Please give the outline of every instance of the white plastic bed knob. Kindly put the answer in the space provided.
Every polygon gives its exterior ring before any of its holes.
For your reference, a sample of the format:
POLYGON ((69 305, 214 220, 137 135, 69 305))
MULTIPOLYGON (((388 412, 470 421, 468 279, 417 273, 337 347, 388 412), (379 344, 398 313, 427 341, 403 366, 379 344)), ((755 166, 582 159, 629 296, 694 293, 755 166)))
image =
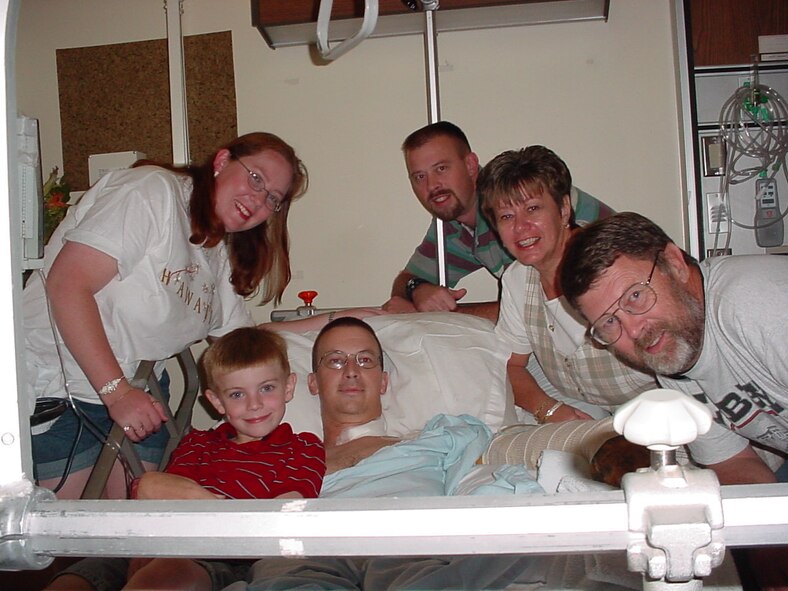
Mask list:
POLYGON ((701 434, 707 433, 712 423, 712 414, 708 408, 690 396, 674 390, 664 389, 655 389, 643 393, 620 407, 615 412, 613 425, 615 430, 631 442, 645 446, 652 450, 659 451, 669 450, 693 441, 701 434))

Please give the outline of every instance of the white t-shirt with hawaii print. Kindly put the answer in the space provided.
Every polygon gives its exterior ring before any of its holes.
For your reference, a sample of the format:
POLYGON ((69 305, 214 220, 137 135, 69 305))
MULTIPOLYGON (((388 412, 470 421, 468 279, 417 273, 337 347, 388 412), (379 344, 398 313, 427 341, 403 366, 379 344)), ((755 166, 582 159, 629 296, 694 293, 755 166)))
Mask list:
MULTIPOLYGON (((119 273, 95 297, 108 339, 125 375, 130 378, 141 360, 164 360, 207 336, 220 336, 238 327, 252 325, 253 321, 242 297, 235 293, 229 281, 231 271, 224 243, 208 249, 189 243, 191 231, 188 208, 191 191, 191 178, 158 167, 146 166, 106 174, 72 208, 53 236, 46 250, 43 273, 47 273, 65 241, 80 242, 106 254, 117 260, 119 273)), ((56 347, 41 277, 34 273, 25 289, 23 304, 27 369, 31 409, 37 396, 65 396, 60 357, 73 398, 99 404, 98 396, 65 346, 56 347)))

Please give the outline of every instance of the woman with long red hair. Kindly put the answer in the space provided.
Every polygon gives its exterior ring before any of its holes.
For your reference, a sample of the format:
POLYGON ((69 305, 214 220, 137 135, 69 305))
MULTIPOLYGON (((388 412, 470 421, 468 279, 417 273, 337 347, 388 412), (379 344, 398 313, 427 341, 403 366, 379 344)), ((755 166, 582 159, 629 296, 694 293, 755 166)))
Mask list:
MULTIPOLYGON (((262 302, 279 301, 290 277, 287 217, 291 203, 306 191, 307 173, 292 147, 273 134, 260 132, 245 134, 217 150, 204 164, 181 167, 148 164, 106 174, 73 206, 48 243, 42 272, 31 277, 24 291, 24 312, 28 385, 31 413, 37 397, 69 398, 71 405, 59 418, 34 428, 33 455, 36 479, 41 486, 58 489, 60 498, 78 498, 113 422, 121 425, 148 469, 158 464, 166 439, 165 414, 149 394, 128 383, 140 361, 165 359, 206 337, 216 337, 253 322, 245 300, 260 292, 262 302)), ((121 471, 111 478, 106 495, 116 498, 126 497, 121 471)))

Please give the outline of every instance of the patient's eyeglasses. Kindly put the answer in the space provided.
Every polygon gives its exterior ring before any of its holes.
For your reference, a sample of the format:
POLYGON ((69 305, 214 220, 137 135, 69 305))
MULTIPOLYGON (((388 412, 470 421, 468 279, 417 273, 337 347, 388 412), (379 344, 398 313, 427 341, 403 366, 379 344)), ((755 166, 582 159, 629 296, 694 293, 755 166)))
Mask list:
POLYGON ((247 180, 250 187, 255 191, 265 193, 265 204, 267 208, 274 212, 279 212, 282 206, 282 202, 272 195, 265 185, 265 183, 259 174, 249 169, 239 157, 237 161, 241 164, 248 174, 247 180))
POLYGON ((603 346, 610 346, 619 340, 622 334, 622 328, 621 321, 616 315, 620 310, 634 316, 644 314, 653 308, 657 300, 657 294, 650 285, 661 250, 656 256, 647 280, 631 285, 607 310, 617 305, 616 310, 611 313, 606 312, 594 321, 589 331, 590 337, 603 346))
POLYGON ((364 369, 372 369, 379 366, 381 362, 380 356, 373 352, 368 350, 364 350, 356 353, 346 353, 342 351, 329 351, 322 356, 319 361, 319 365, 329 369, 339 370, 344 368, 352 357, 358 367, 364 369))

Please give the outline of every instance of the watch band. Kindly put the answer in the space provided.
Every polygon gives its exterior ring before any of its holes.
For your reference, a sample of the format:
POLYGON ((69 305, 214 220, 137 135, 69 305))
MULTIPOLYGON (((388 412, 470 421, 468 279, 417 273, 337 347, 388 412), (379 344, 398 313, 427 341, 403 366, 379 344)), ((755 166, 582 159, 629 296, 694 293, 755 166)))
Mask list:
POLYGON ((420 285, 426 283, 431 283, 425 279, 418 277, 411 277, 407 282, 405 291, 406 297, 409 301, 413 301, 413 293, 416 288, 420 285))

